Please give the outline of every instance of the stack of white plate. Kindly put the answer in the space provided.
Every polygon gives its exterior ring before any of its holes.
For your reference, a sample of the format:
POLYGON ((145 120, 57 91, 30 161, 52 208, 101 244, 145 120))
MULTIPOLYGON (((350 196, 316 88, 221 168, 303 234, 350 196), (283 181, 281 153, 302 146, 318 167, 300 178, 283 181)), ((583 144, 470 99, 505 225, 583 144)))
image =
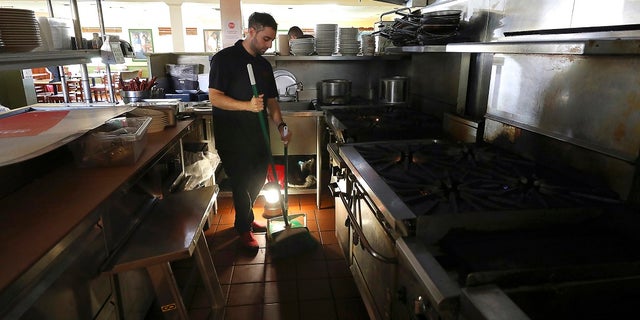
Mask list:
POLYGON ((299 38, 297 39, 293 39, 289 40, 290 48, 292 54, 296 56, 305 56, 313 54, 315 51, 315 38, 299 38))
POLYGON ((286 70, 275 70, 273 74, 275 80, 279 95, 279 101, 292 101, 295 97, 296 89, 296 85, 297 81, 295 75, 290 72, 286 70))
POLYGON ((338 24, 317 24, 315 29, 316 41, 316 51, 318 55, 325 56, 329 56, 336 52, 336 42, 338 30, 338 24))
POLYGON ((357 40, 358 34, 358 28, 339 28, 339 52, 343 55, 356 56, 360 51, 360 41, 357 40))
POLYGON ((362 52, 364 56, 373 56, 375 53, 375 39, 373 35, 369 34, 365 34, 360 38, 362 38, 361 43, 362 41, 362 52))
POLYGON ((133 115, 141 117, 151 117, 152 119, 147 130, 148 133, 152 133, 156 132, 163 131, 168 122, 167 116, 164 112, 156 110, 142 108, 139 107, 129 112, 133 115))
POLYGON ((6 8, 0 8, 0 51, 9 52, 28 52, 42 45, 39 25, 36 19, 34 12, 30 10, 6 8))

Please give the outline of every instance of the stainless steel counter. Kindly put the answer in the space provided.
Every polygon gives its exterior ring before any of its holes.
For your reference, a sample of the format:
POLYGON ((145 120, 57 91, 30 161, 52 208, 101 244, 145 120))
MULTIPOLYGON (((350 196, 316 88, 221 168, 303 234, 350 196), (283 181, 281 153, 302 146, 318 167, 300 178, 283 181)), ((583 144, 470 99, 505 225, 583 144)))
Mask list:
MULTIPOLYGON (((69 266, 77 257, 78 251, 86 246, 86 242, 98 239, 102 240, 102 250, 104 255, 104 237, 97 235, 103 228, 104 206, 120 193, 126 193, 141 176, 189 130, 192 120, 178 122, 176 126, 148 135, 148 143, 135 165, 114 167, 78 169, 72 162, 55 169, 15 192, 0 200, 0 227, 3 231, 0 235, 0 268, 0 317, 22 314, 69 266)), ((96 269, 90 277, 97 277, 98 270, 96 269)))

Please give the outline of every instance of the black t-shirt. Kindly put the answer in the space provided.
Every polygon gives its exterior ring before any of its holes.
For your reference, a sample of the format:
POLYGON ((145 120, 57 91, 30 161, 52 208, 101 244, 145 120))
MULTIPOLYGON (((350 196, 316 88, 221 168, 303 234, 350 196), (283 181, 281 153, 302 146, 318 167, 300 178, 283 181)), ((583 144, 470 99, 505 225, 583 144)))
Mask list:
MULTIPOLYGON (((278 96, 277 88, 270 63, 263 57, 259 55, 255 57, 249 54, 242 45, 242 40, 238 40, 234 46, 223 49, 212 57, 209 78, 209 88, 213 88, 221 91, 226 95, 236 100, 249 101, 253 94, 247 70, 247 64, 251 64, 253 69, 259 94, 264 94, 265 106, 268 98, 274 98, 278 96)), ((216 148, 222 157, 232 154, 243 157, 262 156, 266 154, 267 146, 259 122, 258 113, 247 111, 232 111, 220 109, 213 105, 213 123, 216 148)), ((264 123, 268 125, 267 119, 264 123)))

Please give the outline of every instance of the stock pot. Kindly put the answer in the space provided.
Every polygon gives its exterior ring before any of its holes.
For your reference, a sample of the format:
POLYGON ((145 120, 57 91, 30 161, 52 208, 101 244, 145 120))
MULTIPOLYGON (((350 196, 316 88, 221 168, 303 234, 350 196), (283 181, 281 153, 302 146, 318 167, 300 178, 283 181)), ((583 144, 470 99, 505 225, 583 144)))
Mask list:
POLYGON ((351 98, 351 81, 343 79, 330 79, 326 80, 322 80, 321 89, 321 103, 325 105, 340 105, 349 103, 351 98))
POLYGON ((385 104, 403 104, 407 102, 408 94, 408 77, 400 76, 394 76, 387 78, 381 78, 379 87, 380 89, 379 93, 379 97, 380 103, 385 104))

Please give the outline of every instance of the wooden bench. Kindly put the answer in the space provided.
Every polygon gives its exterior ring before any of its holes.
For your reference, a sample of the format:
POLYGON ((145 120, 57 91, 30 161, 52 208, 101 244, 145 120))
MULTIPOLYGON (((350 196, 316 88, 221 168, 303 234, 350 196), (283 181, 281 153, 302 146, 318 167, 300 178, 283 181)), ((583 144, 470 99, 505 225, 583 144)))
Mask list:
POLYGON ((188 258, 193 256, 206 291, 214 318, 221 318, 224 311, 224 298, 206 240, 203 232, 203 228, 213 207, 218 191, 218 186, 204 188, 172 194, 157 202, 154 208, 146 215, 125 244, 115 252, 106 264, 105 273, 116 274, 134 269, 145 268, 149 275, 155 291, 158 304, 166 319, 189 319, 188 314, 171 267, 171 262, 188 258))

